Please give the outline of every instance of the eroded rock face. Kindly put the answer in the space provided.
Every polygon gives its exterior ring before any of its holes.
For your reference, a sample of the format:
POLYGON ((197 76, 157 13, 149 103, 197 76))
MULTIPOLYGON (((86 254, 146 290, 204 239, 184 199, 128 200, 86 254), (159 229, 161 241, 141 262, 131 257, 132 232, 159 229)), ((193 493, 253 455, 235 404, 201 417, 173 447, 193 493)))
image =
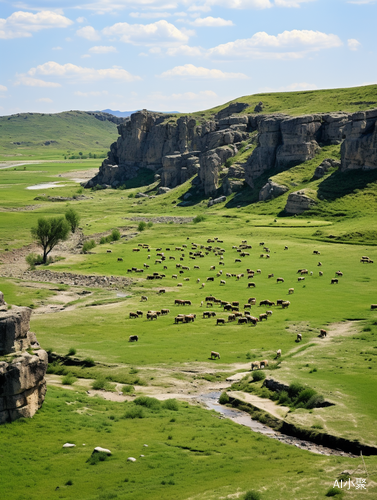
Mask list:
POLYGON ((46 389, 45 375, 48 363, 48 357, 46 352, 40 348, 34 333, 28 330, 32 310, 26 307, 12 307, 9 311, 0 291, 0 415, 0 424, 12 421, 22 417, 32 417, 41 406, 44 400, 46 389))
POLYGON ((355 113, 351 115, 344 128, 344 133, 345 139, 341 146, 341 171, 346 171, 358 169, 368 170, 377 168, 377 129, 376 125, 377 119, 377 109, 355 113))
POLYGON ((264 201, 275 198, 283 194, 289 190, 287 186, 280 185, 276 183, 271 180, 269 180, 262 188, 260 192, 259 193, 259 201, 264 201))
POLYGON ((297 191, 289 194, 285 208, 285 212, 289 214, 301 214, 306 210, 314 206, 317 203, 313 199, 307 196, 304 191, 297 191))
POLYGON ((322 178, 329 170, 331 168, 339 168, 342 162, 328 158, 324 160, 323 160, 319 166, 316 169, 313 175, 313 178, 316 179, 322 178))

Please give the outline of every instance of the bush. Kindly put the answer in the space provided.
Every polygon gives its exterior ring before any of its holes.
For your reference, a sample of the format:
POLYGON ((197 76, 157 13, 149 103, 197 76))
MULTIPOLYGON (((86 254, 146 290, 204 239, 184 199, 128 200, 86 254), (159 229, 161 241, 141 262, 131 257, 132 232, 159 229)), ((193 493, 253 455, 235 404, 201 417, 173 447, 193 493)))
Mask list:
POLYGON ((317 395, 316 391, 314 389, 308 388, 306 388, 301 391, 300 392, 296 400, 296 402, 297 404, 302 403, 305 405, 310 399, 317 395))
POLYGON ((301 383, 297 382, 294 382, 290 384, 288 388, 288 394, 291 399, 295 399, 300 393, 300 392, 304 390, 305 388, 301 383))
POLYGON ((43 259, 41 255, 38 255, 34 253, 31 253, 27 255, 25 259, 27 263, 30 267, 31 269, 35 269, 35 266, 43 263, 43 259))
POLYGON ((93 358, 89 357, 88 357, 84 359, 84 365, 87 367, 91 367, 95 366, 95 362, 93 358))
POLYGON ((339 496, 337 497, 342 497, 343 495, 343 491, 341 489, 332 487, 330 487, 325 496, 330 497, 339 496))
POLYGON ((112 384, 110 384, 108 380, 103 376, 98 376, 94 382, 93 380, 92 387, 95 390, 111 390, 112 388, 112 384))
POLYGON ((90 240, 88 240, 84 242, 82 250, 82 253, 86 254, 87 253, 96 246, 96 244, 94 239, 90 240))
POLYGON ((107 453, 103 452, 96 452, 92 454, 87 461, 90 465, 95 465, 99 463, 101 461, 105 461, 108 457, 107 453))
POLYGON ((146 222, 142 221, 140 221, 138 225, 138 231, 140 231, 140 232, 145 230, 147 226, 146 222))
POLYGON ((312 409, 318 407, 320 407, 324 401, 324 400, 323 396, 316 394, 309 399, 305 405, 305 408, 308 409, 312 409))
POLYGON ((134 389, 135 390, 133 386, 131 385, 124 385, 122 388, 123 395, 124 394, 130 394, 134 393, 134 389))
POLYGON ((164 401, 162 405, 164 409, 167 409, 173 411, 178 411, 179 407, 178 408, 178 403, 176 399, 167 399, 169 400, 164 401))
POLYGON ((250 490, 245 494, 244 499, 245 500, 261 500, 261 496, 260 493, 254 490, 250 490))
POLYGON ((265 379, 266 377, 265 373, 263 371, 259 370, 254 372, 253 371, 252 377, 254 382, 259 381, 261 381, 265 379))
POLYGON ((76 350, 75 348, 70 348, 68 352, 67 356, 71 356, 75 355, 77 351, 76 350))
POLYGON ((146 396, 140 396, 133 401, 137 405, 146 407, 153 410, 159 410, 161 406, 161 405, 160 401, 155 398, 146 396))
POLYGON ((114 229, 111 234, 111 241, 118 241, 121 237, 120 231, 118 229, 114 229))
POLYGON ((69 208, 65 214, 65 217, 71 228, 73 234, 76 230, 79 224, 81 218, 77 211, 72 208, 69 208))
POLYGON ((108 242, 106 237, 102 236, 100 239, 100 244, 104 244, 108 242))
POLYGON ((281 391, 279 394, 278 403, 282 405, 290 405, 292 402, 289 396, 287 391, 281 391))
POLYGON ((123 418, 130 419, 140 418, 144 418, 145 414, 144 413, 144 409, 139 406, 135 406, 133 405, 129 407, 123 417, 123 418))
POLYGON ((147 227, 150 228, 153 226, 153 221, 152 223, 151 221, 147 223, 147 227))
POLYGON ((198 215, 193 219, 193 223, 199 223, 204 221, 205 219, 204 215, 198 215))
POLYGON ((67 373, 62 379, 62 384, 65 385, 71 385, 78 379, 71 373, 67 373))
POLYGON ((229 403, 229 397, 227 393, 226 392, 222 392, 222 394, 221 394, 219 399, 219 403, 224 405, 228 403, 229 403))

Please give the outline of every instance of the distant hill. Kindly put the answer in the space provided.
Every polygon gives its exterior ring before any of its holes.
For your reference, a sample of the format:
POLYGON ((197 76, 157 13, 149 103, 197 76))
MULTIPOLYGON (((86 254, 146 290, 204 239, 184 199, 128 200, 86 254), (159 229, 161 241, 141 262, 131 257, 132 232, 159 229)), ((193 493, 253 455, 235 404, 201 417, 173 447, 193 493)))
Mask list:
MULTIPOLYGON (((111 114, 117 117, 124 118, 128 117, 132 114, 140 110, 128 111, 122 111, 107 109, 103 110, 100 112, 111 114)), ((175 111, 171 111, 169 112, 162 112, 160 113, 169 114, 176 114, 181 112, 175 111)))
POLYGON ((123 120, 99 112, 91 113, 80 111, 69 111, 55 114, 35 113, 21 113, 13 115, 0 117, 0 155, 5 159, 11 159, 15 155, 19 156, 50 155, 56 157, 61 154, 65 155, 83 153, 106 154, 110 146, 118 138, 117 124, 123 120))

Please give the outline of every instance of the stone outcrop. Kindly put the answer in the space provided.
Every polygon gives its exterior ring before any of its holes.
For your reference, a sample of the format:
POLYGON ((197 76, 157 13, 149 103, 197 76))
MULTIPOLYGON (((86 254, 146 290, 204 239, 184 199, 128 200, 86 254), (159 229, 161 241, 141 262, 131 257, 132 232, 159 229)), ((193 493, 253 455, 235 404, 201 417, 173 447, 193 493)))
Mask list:
POLYGON ((306 195, 304 191, 297 191, 289 194, 285 208, 285 212, 288 214, 300 214, 312 207, 317 203, 313 199, 306 195))
MULTIPOLYGON (((173 188, 198 174, 195 180, 195 187, 206 195, 214 195, 219 187, 225 161, 237 153, 241 142, 251 138, 253 132, 258 131, 257 145, 244 166, 244 178, 249 187, 254 188, 255 180, 265 173, 270 176, 315 157, 322 146, 341 144, 341 171, 377 168, 377 134, 376 129, 377 109, 350 114, 346 113, 329 113, 306 115, 295 117, 279 114, 270 115, 262 114, 263 106, 260 102, 251 114, 247 114, 250 109, 248 103, 232 103, 208 120, 201 122, 191 116, 176 116, 142 110, 133 114, 118 125, 119 139, 111 145, 108 157, 101 166, 97 175, 84 186, 118 187, 139 174, 141 169, 145 168, 153 171, 163 187, 173 188)), ((227 193, 234 190, 226 180, 225 189, 227 193)), ((315 175, 321 175, 328 165, 322 165, 323 170, 319 169, 315 175)), ((229 173, 227 177, 231 179, 233 175, 229 173)), ((266 196, 275 196, 272 192, 266 196)))
POLYGON ((344 127, 344 132, 345 139, 341 146, 341 172, 358 169, 368 170, 377 168, 377 129, 376 125, 377 119, 377 109, 356 113, 350 116, 344 127))
POLYGON ((262 188, 259 193, 259 201, 264 201, 275 198, 283 194, 289 190, 289 188, 285 186, 277 184, 270 179, 269 180, 262 188))
POLYGON ((46 389, 45 375, 48 363, 48 357, 46 352, 40 348, 34 333, 28 330, 32 310, 26 307, 13 307, 9 310, 4 300, 3 295, 0 291, 0 424, 10 422, 22 417, 32 417, 41 406, 44 400, 46 389))
POLYGON ((326 158, 328 159, 323 160, 319 166, 316 169, 313 175, 313 179, 319 179, 326 175, 330 168, 338 168, 341 166, 341 162, 330 158, 326 158))

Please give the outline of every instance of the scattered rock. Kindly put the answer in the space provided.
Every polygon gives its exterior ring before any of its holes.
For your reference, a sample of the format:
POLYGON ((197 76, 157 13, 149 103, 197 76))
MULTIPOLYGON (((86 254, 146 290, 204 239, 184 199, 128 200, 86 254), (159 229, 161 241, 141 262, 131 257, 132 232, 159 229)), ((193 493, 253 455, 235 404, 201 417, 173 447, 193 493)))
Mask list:
POLYGON ((311 197, 306 196, 304 191, 297 191, 289 194, 285 208, 285 212, 289 214, 300 214, 317 204, 313 199, 309 198, 311 197))
POLYGON ((261 101, 255 106, 254 111, 255 113, 259 113, 263 111, 263 108, 264 106, 262 101, 261 101))
POLYGON ((157 193, 159 195, 165 194, 171 190, 169 189, 171 188, 167 187, 160 186, 157 193))
POLYGON ((97 447, 93 450, 92 454, 98 453, 103 452, 101 453, 106 453, 108 456, 113 454, 112 453, 110 450, 100 447, 97 447))
POLYGON ((313 179, 317 179, 321 178, 327 173, 330 168, 335 167, 339 168, 341 166, 341 162, 330 158, 326 158, 328 159, 323 160, 321 164, 317 167, 313 175, 313 179))
POLYGON ((209 207, 214 205, 215 204, 221 203, 226 201, 226 196, 222 196, 220 197, 215 199, 209 200, 207 206, 209 207))
POLYGON ((63 448, 71 448, 76 447, 76 445, 71 443, 65 443, 63 446, 63 448))
POLYGON ((275 198, 283 194, 289 190, 286 186, 280 185, 276 183, 271 180, 269 180, 262 188, 260 192, 259 193, 259 201, 264 201, 275 198))
POLYGON ((134 462, 136 462, 136 458, 132 457, 128 457, 127 461, 134 462))

